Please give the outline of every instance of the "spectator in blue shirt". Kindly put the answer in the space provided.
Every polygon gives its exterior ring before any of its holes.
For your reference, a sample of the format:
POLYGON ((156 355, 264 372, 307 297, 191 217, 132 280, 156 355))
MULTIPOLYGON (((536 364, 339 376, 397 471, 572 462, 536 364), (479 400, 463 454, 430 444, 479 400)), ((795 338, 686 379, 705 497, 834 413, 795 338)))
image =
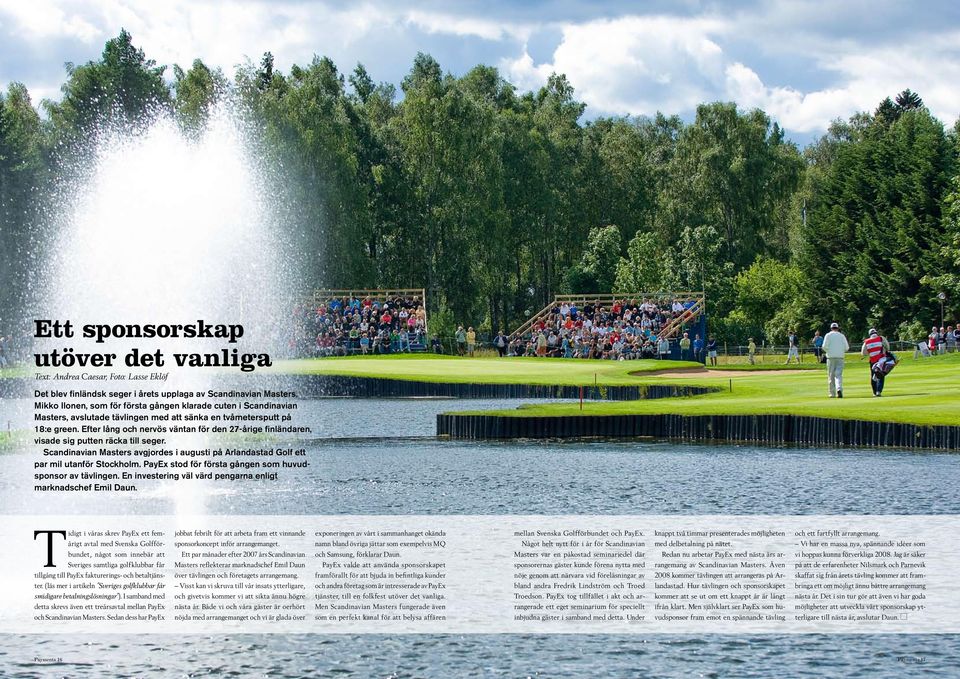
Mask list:
POLYGON ((823 338, 819 330, 817 330, 814 337, 812 341, 813 347, 813 352, 815 357, 818 362, 822 362, 821 357, 823 354, 822 346, 823 348, 823 338))
POLYGON ((694 359, 699 362, 703 362, 703 357, 704 343, 699 334, 698 333, 693 341, 693 345, 694 359))

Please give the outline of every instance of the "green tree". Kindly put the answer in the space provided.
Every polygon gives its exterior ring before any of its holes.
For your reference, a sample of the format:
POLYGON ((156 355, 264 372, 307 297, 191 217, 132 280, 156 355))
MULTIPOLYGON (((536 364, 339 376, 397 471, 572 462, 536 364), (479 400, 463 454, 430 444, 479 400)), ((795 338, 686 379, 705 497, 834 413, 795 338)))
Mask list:
POLYGON ((188 131, 196 131, 202 128, 213 106, 228 93, 228 83, 220 69, 211 69, 197 58, 186 73, 178 64, 173 67, 174 77, 174 108, 181 125, 188 131))
POLYGON ((415 221, 410 231, 417 246, 408 253, 412 270, 421 273, 433 298, 450 309, 459 319, 474 319, 481 313, 477 303, 482 293, 479 265, 482 260, 480 248, 489 244, 488 238, 495 235, 503 213, 500 153, 502 138, 495 124, 495 108, 475 98, 451 76, 444 76, 438 63, 427 55, 419 54, 403 85, 405 96, 392 123, 402 150, 405 176, 410 185, 416 208, 415 221))
POLYGON ((36 293, 36 278, 39 271, 44 239, 40 229, 40 217, 42 213, 44 172, 41 142, 41 121, 33 107, 26 87, 19 83, 11 83, 5 95, 0 92, 0 236, 4 245, 0 250, 0 334, 9 333, 12 329, 7 323, 27 305, 31 293, 36 293))
MULTIPOLYGON (((270 83, 261 95, 265 103, 269 137, 289 164, 294 202, 298 208, 296 218, 301 251, 307 254, 307 274, 315 285, 344 286, 362 285, 370 280, 370 261, 362 246, 369 218, 365 188, 359 180, 358 142, 352 106, 346 95, 343 78, 331 59, 315 57, 307 67, 293 65, 287 78, 272 70, 272 64, 267 64, 270 83)), ((265 69, 256 82, 267 83, 265 69)))
POLYGON ((533 132, 541 141, 547 165, 547 177, 541 222, 538 226, 538 241, 534 251, 533 286, 541 304, 549 301, 561 281, 566 268, 575 263, 587 237, 589 227, 582 214, 582 129, 578 122, 586 106, 574 98, 574 88, 564 75, 552 74, 545 85, 533 96, 533 132))
POLYGON ((752 265, 738 274, 733 281, 735 305, 730 317, 738 323, 744 336, 753 335, 758 341, 764 335, 770 343, 783 343, 783 339, 790 330, 814 330, 809 321, 804 317, 805 287, 806 281, 799 267, 766 257, 759 257, 752 265))
POLYGON ((941 212, 954 155, 941 123, 922 108, 906 111, 890 124, 877 116, 860 137, 840 145, 818 188, 819 196, 809 216, 800 263, 810 278, 810 317, 822 324, 836 317, 859 333, 872 325, 889 334, 906 319, 917 318, 930 323, 934 317, 933 306, 920 282, 926 276, 937 276, 946 239, 941 212))
POLYGON ((944 201, 943 230, 943 244, 940 249, 939 258, 935 265, 935 272, 928 273, 921 280, 929 300, 934 307, 939 303, 939 296, 942 292, 946 296, 944 311, 947 319, 954 319, 954 325, 960 324, 957 320, 960 316, 960 175, 953 177, 951 189, 944 201))
POLYGON ((922 108, 924 104, 921 97, 917 93, 913 92, 909 88, 904 90, 896 96, 895 103, 898 109, 902 112, 922 108))
POLYGON ((628 243, 626 257, 620 258, 616 271, 614 287, 618 292, 634 293, 660 291, 664 286, 664 251, 654 233, 639 232, 628 243))
POLYGON ((799 185, 803 163, 795 146, 784 141, 783 133, 762 111, 756 110, 740 114, 734 104, 716 103, 699 106, 695 122, 681 131, 670 170, 671 179, 661 212, 660 231, 665 242, 675 242, 684 226, 711 225, 720 234, 726 249, 725 257, 739 269, 749 264, 757 254, 769 253, 782 256, 788 244, 788 223, 785 218, 790 197, 799 185))
POLYGON ((617 275, 621 249, 621 236, 619 227, 615 225, 591 229, 585 249, 578 264, 569 268, 566 275, 567 290, 572 293, 611 293, 617 275))
POLYGON ((44 102, 58 141, 68 144, 71 151, 83 150, 80 145, 105 126, 113 126, 120 129, 136 128, 159 113, 170 109, 171 101, 170 91, 163 77, 165 66, 159 66, 140 49, 133 45, 131 33, 121 29, 120 34, 106 43, 101 59, 78 66, 67 63, 68 79, 61 89, 62 97, 59 102, 44 102))

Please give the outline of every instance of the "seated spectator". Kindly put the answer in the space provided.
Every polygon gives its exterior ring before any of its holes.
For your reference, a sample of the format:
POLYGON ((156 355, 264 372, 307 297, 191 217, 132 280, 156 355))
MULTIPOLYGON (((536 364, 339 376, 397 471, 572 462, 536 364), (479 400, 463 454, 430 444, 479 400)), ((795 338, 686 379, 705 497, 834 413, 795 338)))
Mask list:
POLYGON ((333 356, 355 354, 381 354, 401 351, 426 350, 424 345, 426 313, 420 297, 403 297, 399 296, 379 298, 367 295, 363 297, 350 297, 332 298, 313 307, 299 306, 294 308, 294 328, 290 344, 294 355, 333 356))
MULTIPOLYGON (((614 299, 608 303, 588 300, 581 305, 566 301, 556 303, 545 316, 537 318, 526 337, 511 339, 508 355, 531 355, 570 358, 591 358, 615 360, 633 360, 639 358, 669 358, 672 348, 669 337, 664 336, 665 345, 661 341, 664 329, 669 328, 669 335, 673 336, 683 330, 683 326, 693 320, 692 309, 696 302, 673 299, 614 299)), ((691 341, 689 333, 680 345, 687 359, 703 351, 703 340, 691 341)))

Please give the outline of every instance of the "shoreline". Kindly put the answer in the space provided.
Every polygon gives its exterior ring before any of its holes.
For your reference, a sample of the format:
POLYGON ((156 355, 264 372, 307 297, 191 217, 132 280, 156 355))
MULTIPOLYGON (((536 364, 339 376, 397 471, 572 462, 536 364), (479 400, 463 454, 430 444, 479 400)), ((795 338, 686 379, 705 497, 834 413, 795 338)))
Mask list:
POLYGON ((618 439, 651 438, 657 440, 692 442, 712 442, 864 448, 891 448, 936 451, 960 451, 960 426, 941 426, 790 415, 646 415, 540 416, 523 417, 492 415, 446 413, 437 415, 437 436, 462 440, 549 439, 618 439))

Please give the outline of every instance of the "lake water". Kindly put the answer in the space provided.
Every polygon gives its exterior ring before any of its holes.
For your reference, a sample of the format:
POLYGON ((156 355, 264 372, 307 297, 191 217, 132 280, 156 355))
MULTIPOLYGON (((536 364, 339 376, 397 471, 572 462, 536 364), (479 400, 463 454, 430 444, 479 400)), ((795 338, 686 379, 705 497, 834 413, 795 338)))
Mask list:
MULTIPOLYGON (((210 484, 203 489, 206 511, 224 514, 709 514, 960 514, 960 456, 934 453, 697 445, 648 442, 458 442, 433 439, 436 412, 505 404, 479 401, 329 399, 303 402, 299 420, 313 426, 317 440, 309 444, 310 469, 272 484, 237 486, 210 484)), ((524 636, 514 635, 320 636, 270 635, 152 638, 98 635, 78 637, 0 637, 0 677, 204 676, 515 677, 536 676, 779 677, 902 677, 955 676, 960 663, 960 636, 763 635, 759 636, 524 636), (33 656, 61 656, 66 664, 57 667, 35 665, 33 656)), ((40 512, 28 483, 33 462, 27 454, 8 454, 0 472, 0 514, 61 513, 171 513, 175 502, 160 489, 135 498, 45 499, 40 512)), ((29 402, 7 403, 15 427, 29 427, 29 402)))

